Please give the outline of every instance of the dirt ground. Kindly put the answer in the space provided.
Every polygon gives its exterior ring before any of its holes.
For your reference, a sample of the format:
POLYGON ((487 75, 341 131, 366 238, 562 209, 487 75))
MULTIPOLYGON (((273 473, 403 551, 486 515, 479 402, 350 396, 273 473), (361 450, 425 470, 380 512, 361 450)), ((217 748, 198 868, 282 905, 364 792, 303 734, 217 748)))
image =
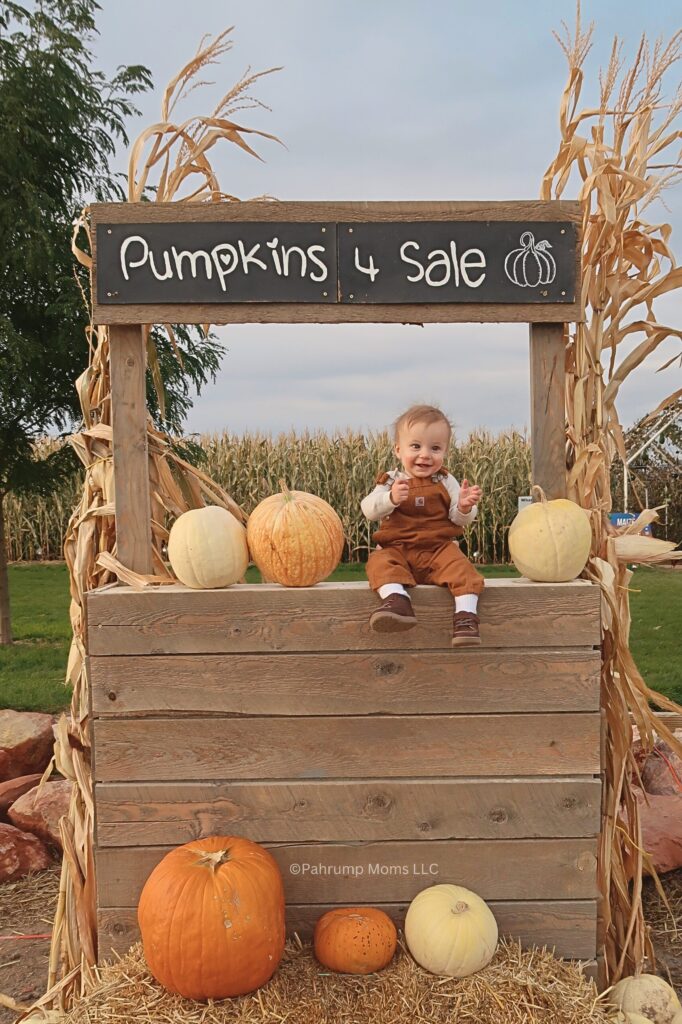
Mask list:
POLYGON ((656 890, 652 881, 647 879, 644 883, 643 903, 646 920, 651 930, 657 960, 656 971, 670 983, 682 997, 682 869, 660 876, 670 910, 668 910, 656 890))
POLYGON ((29 1005, 46 990, 51 933, 56 905, 60 872, 59 864, 54 867, 14 883, 7 883, 0 886, 0 1024, 9 1024, 17 1019, 16 1012, 2 1005, 1 995, 8 996, 21 1005, 29 1005), (27 938, 21 936, 41 936, 27 938))
MULTIPOLYGON (((31 878, 0 886, 0 994, 10 997, 20 1004, 28 1005, 45 991, 51 931, 58 890, 59 868, 55 867, 31 878), (36 938, 22 938, 22 936, 40 936, 36 938)), ((657 958, 657 971, 682 995, 682 869, 663 876, 663 887, 679 931, 675 931, 673 920, 651 882, 647 880, 644 885, 644 905, 646 919, 651 929, 657 958)), ((0 1024, 12 1024, 17 1018, 17 1012, 0 1005, 0 1024)))

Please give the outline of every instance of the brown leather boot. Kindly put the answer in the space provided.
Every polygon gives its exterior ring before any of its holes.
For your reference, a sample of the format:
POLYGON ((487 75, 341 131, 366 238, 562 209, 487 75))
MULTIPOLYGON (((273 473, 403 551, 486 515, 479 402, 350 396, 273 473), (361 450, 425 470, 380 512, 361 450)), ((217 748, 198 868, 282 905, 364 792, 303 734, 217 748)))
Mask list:
POLYGON ((474 613, 466 611, 454 612, 453 621, 453 633, 451 644, 454 647, 459 647, 480 646, 481 642, 479 630, 479 616, 474 613))
POLYGON ((369 621, 370 628, 376 632, 401 632, 413 628, 417 622, 410 599, 407 595, 394 593, 389 595, 371 615, 369 621))

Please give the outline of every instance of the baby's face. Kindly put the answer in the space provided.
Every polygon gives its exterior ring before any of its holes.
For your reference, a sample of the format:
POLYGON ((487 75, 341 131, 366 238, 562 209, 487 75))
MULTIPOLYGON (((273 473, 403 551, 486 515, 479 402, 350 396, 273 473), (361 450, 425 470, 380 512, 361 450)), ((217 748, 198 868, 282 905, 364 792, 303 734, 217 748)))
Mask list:
POLYGON ((395 445, 394 450, 408 475, 415 478, 425 478, 436 474, 442 467, 449 443, 450 433, 446 423, 440 421, 430 424, 415 422, 402 430, 395 445))

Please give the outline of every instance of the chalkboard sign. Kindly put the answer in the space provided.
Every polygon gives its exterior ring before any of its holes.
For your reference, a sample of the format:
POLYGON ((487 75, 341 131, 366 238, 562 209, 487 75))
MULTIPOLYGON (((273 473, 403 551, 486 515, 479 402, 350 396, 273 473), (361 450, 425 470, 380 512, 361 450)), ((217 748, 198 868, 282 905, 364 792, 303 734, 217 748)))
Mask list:
POLYGON ((575 258, 576 232, 574 224, 557 222, 522 223, 468 221, 459 223, 441 222, 342 224, 338 225, 340 301, 356 303, 571 303, 575 297, 575 258))
POLYGON ((97 300, 101 305, 277 303, 367 304, 502 303, 574 303, 576 279, 576 225, 571 222, 467 221, 315 223, 254 222, 98 223, 97 228, 97 300))
POLYGON ((254 201, 210 203, 95 203, 90 206, 93 247, 93 321, 99 325, 147 323, 335 323, 574 322, 584 317, 580 292, 582 203, 560 200, 482 201, 304 202, 254 201))
POLYGON ((253 222, 183 222, 176 223, 98 224, 97 229, 97 297, 100 304, 226 303, 245 302, 333 303, 337 301, 337 259, 336 226, 332 224, 253 222))

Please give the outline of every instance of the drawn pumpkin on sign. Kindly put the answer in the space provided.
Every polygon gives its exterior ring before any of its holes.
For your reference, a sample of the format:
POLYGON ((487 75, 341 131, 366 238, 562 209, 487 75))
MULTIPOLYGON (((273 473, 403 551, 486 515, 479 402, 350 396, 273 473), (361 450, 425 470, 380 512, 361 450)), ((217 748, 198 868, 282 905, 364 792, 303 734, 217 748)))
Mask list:
POLYGON ((520 235, 520 243, 521 247, 510 252, 505 259, 504 267, 506 275, 512 282, 521 287, 535 287, 552 283, 556 275, 556 264, 554 258, 549 252, 551 245, 549 241, 543 240, 536 243, 534 236, 529 230, 520 235))

